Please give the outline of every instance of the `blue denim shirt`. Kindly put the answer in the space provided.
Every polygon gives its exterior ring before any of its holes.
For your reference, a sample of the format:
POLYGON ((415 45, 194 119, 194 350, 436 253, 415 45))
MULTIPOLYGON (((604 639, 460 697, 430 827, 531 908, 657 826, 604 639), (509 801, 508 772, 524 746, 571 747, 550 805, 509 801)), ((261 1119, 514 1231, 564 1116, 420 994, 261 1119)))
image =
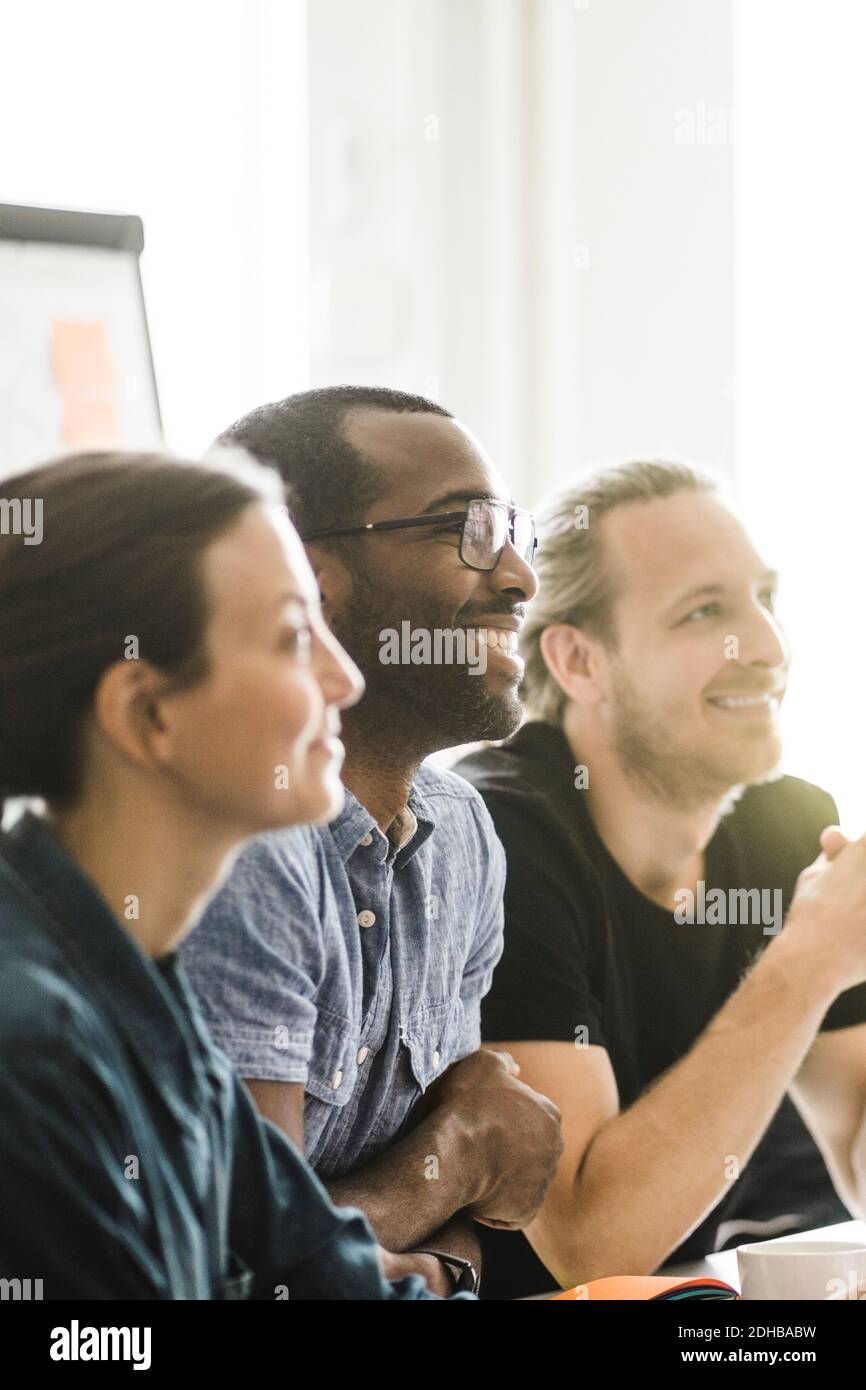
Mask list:
POLYGON ((373 1236, 360 1212, 334 1208, 314 1173, 280 1131, 258 1116, 246 1089, 208 1035, 174 953, 153 961, 142 952, 42 821, 28 813, 0 841, 0 1279, 42 1278, 45 1299, 432 1299, 418 1275, 390 1284, 382 1280, 373 1236))
POLYGON ((306 1155, 321 1177, 340 1176, 371 1159, 399 1135, 416 1100, 445 1069, 480 1046, 480 1005, 503 947, 504 854, 482 800, 469 784, 454 774, 423 765, 407 802, 418 826, 409 842, 397 849, 378 828, 372 815, 348 792, 343 812, 328 826, 294 828, 265 835, 246 846, 228 880, 182 948, 183 960, 215 1038, 244 1078, 304 1083, 306 1155))

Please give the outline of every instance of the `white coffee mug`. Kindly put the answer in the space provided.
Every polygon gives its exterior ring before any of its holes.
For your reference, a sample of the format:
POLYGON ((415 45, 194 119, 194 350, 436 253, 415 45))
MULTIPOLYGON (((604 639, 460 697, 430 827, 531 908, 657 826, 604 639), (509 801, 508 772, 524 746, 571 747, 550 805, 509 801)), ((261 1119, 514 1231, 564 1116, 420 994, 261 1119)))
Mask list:
POLYGON ((802 1240, 795 1241, 788 1238, 749 1244, 739 1247, 737 1253, 742 1298, 749 1300, 855 1300, 866 1295, 866 1244, 837 1241, 802 1240))

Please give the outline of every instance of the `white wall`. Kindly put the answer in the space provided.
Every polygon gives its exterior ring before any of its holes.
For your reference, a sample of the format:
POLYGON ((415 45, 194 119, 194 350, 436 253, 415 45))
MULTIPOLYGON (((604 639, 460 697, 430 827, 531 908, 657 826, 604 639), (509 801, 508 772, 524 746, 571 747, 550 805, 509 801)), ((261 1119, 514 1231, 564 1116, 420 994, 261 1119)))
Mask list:
POLYGON ((731 5, 725 0, 615 0, 579 14, 580 36, 575 48, 579 136, 577 142, 578 240, 586 243, 590 268, 581 276, 578 303, 580 353, 576 383, 580 458, 648 450, 670 451, 730 469, 733 463, 733 190, 731 5))
POLYGON ((299 0, 152 0, 145 6, 108 0, 32 0, 0 10, 2 160, 0 164, 0 200, 136 213, 144 219, 146 243, 142 266, 167 443, 178 450, 197 453, 231 420, 261 401, 307 385, 307 243, 305 2, 299 0))
POLYGON ((628 453, 672 452, 732 468, 733 277, 731 5, 728 0, 400 0, 316 0, 309 8, 313 334, 312 377, 317 384, 342 380, 384 383, 436 395, 477 432, 525 503, 590 460, 628 453))

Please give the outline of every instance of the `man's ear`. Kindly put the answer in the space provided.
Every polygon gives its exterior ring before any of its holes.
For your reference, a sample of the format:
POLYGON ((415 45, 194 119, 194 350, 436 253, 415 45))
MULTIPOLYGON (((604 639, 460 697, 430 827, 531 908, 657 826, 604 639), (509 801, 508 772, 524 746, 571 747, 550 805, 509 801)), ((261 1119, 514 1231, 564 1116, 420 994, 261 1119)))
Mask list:
POLYGON ((173 736, 172 727, 161 698, 165 691, 165 679, 149 662, 138 660, 119 660, 104 672, 96 689, 93 708, 94 723, 100 735, 108 740, 130 761, 140 767, 150 769, 159 766, 170 749, 173 736))
POLYGON ((326 547, 313 543, 304 547, 319 588, 323 617, 331 628, 334 613, 339 611, 350 594, 352 586, 351 577, 347 568, 337 556, 326 547))
POLYGON ((582 629, 566 624, 554 624, 544 629, 540 638, 540 650, 547 668, 569 699, 584 707, 596 704, 603 697, 599 681, 600 661, 598 642, 582 629))

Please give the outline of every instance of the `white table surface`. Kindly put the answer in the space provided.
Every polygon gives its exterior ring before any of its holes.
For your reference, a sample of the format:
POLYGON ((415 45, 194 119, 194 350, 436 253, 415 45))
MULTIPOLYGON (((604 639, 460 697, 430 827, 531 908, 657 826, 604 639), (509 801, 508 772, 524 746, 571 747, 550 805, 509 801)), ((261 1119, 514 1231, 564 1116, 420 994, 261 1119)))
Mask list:
MULTIPOLYGON (((709 1255, 705 1260, 667 1267, 661 1272, 672 1277, 693 1278, 710 1276, 724 1281, 739 1290, 740 1286, 737 1263, 736 1248, 709 1255)), ((824 1240, 866 1243, 866 1221, 851 1221, 792 1235, 773 1239, 798 1242, 813 1240, 819 1241, 824 1240)), ((742 1244, 753 1243, 748 1239, 743 1239, 742 1244)))

